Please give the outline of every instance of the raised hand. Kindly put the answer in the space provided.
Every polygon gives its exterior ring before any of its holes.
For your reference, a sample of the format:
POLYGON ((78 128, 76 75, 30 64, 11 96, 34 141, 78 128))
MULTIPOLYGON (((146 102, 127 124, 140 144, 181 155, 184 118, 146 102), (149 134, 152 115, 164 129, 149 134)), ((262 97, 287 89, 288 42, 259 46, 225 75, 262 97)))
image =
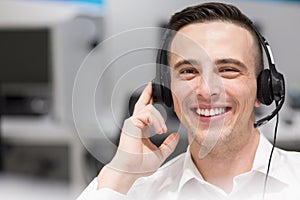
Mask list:
POLYGON ((152 126, 157 134, 163 134, 167 132, 167 128, 164 119, 157 109, 151 104, 153 103, 152 96, 152 88, 150 82, 141 95, 135 106, 133 114, 131 117, 125 120, 122 130, 118 149, 116 154, 110 163, 103 168, 99 174, 98 177, 99 188, 107 187, 122 193, 127 193, 135 180, 141 177, 150 175, 155 172, 166 159, 174 150, 179 140, 179 133, 174 133, 170 134, 159 147, 153 144, 150 139, 150 126, 152 126))

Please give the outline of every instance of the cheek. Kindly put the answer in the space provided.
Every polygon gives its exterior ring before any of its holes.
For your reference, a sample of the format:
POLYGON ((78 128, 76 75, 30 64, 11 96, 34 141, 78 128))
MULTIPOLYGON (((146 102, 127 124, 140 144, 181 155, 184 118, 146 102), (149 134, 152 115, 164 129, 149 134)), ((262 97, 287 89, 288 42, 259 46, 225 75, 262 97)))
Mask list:
POLYGON ((182 104, 183 100, 185 97, 187 95, 181 92, 183 87, 179 84, 174 84, 172 81, 171 87, 172 95, 174 106, 175 113, 176 113, 178 118, 181 119, 182 115, 181 117, 182 104))
POLYGON ((248 85, 247 83, 248 88, 247 86, 247 91, 245 92, 247 92, 249 96, 248 95, 250 102, 251 100, 251 106, 255 107, 257 100, 257 81, 255 78, 253 82, 252 80, 248 85))
POLYGON ((241 82, 233 84, 231 83, 229 87, 229 85, 225 86, 226 90, 226 95, 230 98, 232 98, 236 105, 237 103, 238 107, 245 108, 253 109, 257 104, 256 91, 256 81, 243 81, 245 82, 241 82))
POLYGON ((196 101, 196 96, 194 95, 193 90, 191 86, 188 82, 184 81, 172 81, 171 84, 171 88, 173 101, 174 105, 174 109, 178 117, 181 118, 181 116, 185 109, 188 109, 189 104, 192 102, 193 96, 196 101))
POLYGON ((176 94, 175 96, 173 92, 172 94, 174 109, 174 110, 178 118, 181 119, 182 115, 181 117, 181 108, 179 104, 179 102, 176 96, 176 94))

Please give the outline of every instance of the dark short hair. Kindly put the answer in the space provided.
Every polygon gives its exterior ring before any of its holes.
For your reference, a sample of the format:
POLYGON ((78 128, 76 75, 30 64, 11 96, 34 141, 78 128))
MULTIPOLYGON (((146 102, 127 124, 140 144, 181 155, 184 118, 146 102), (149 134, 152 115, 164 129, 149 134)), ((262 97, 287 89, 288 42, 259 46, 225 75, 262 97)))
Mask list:
POLYGON ((256 77, 264 68, 262 51, 262 47, 260 43, 252 22, 249 18, 245 15, 236 7, 232 5, 221 3, 211 2, 209 3, 205 3, 185 8, 181 11, 174 14, 169 21, 166 28, 175 31, 179 31, 183 27, 190 24, 195 23, 201 23, 211 21, 221 21, 233 23, 246 29, 250 32, 253 37, 256 44, 256 50, 255 67, 256 77))

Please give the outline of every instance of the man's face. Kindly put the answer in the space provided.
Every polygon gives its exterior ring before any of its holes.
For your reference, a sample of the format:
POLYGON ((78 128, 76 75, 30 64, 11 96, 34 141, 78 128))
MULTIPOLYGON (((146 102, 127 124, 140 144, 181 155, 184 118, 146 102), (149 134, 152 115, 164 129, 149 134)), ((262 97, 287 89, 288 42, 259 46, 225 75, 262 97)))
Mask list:
POLYGON ((172 53, 169 57, 169 61, 171 69, 171 87, 173 98, 175 111, 179 118, 188 130, 190 138, 190 143, 194 139, 198 144, 202 144, 205 140, 210 141, 214 141, 218 144, 228 145, 229 142, 241 140, 243 136, 248 137, 253 129, 254 117, 253 111, 254 107, 260 105, 256 99, 255 53, 254 40, 251 34, 246 29, 231 23, 215 21, 215 22, 190 24, 181 28, 174 38, 171 45, 170 50, 172 53))

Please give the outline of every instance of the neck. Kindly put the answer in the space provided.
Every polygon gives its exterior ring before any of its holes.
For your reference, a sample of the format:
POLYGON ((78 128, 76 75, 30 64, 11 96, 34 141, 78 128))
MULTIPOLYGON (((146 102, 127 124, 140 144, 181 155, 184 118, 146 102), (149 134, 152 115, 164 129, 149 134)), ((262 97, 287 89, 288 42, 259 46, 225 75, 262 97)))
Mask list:
POLYGON ((205 180, 221 188, 226 192, 231 192, 233 185, 233 180, 236 176, 251 170, 253 164, 256 151, 258 146, 259 140, 259 133, 257 129, 254 129, 249 135, 249 137, 244 139, 242 142, 240 137, 238 142, 233 140, 232 142, 235 146, 230 145, 232 144, 222 145, 216 144, 209 154, 203 158, 199 157, 199 154, 201 146, 196 142, 192 142, 190 146, 191 155, 194 162, 197 168, 205 180), (228 148, 229 145, 232 148, 228 148))

